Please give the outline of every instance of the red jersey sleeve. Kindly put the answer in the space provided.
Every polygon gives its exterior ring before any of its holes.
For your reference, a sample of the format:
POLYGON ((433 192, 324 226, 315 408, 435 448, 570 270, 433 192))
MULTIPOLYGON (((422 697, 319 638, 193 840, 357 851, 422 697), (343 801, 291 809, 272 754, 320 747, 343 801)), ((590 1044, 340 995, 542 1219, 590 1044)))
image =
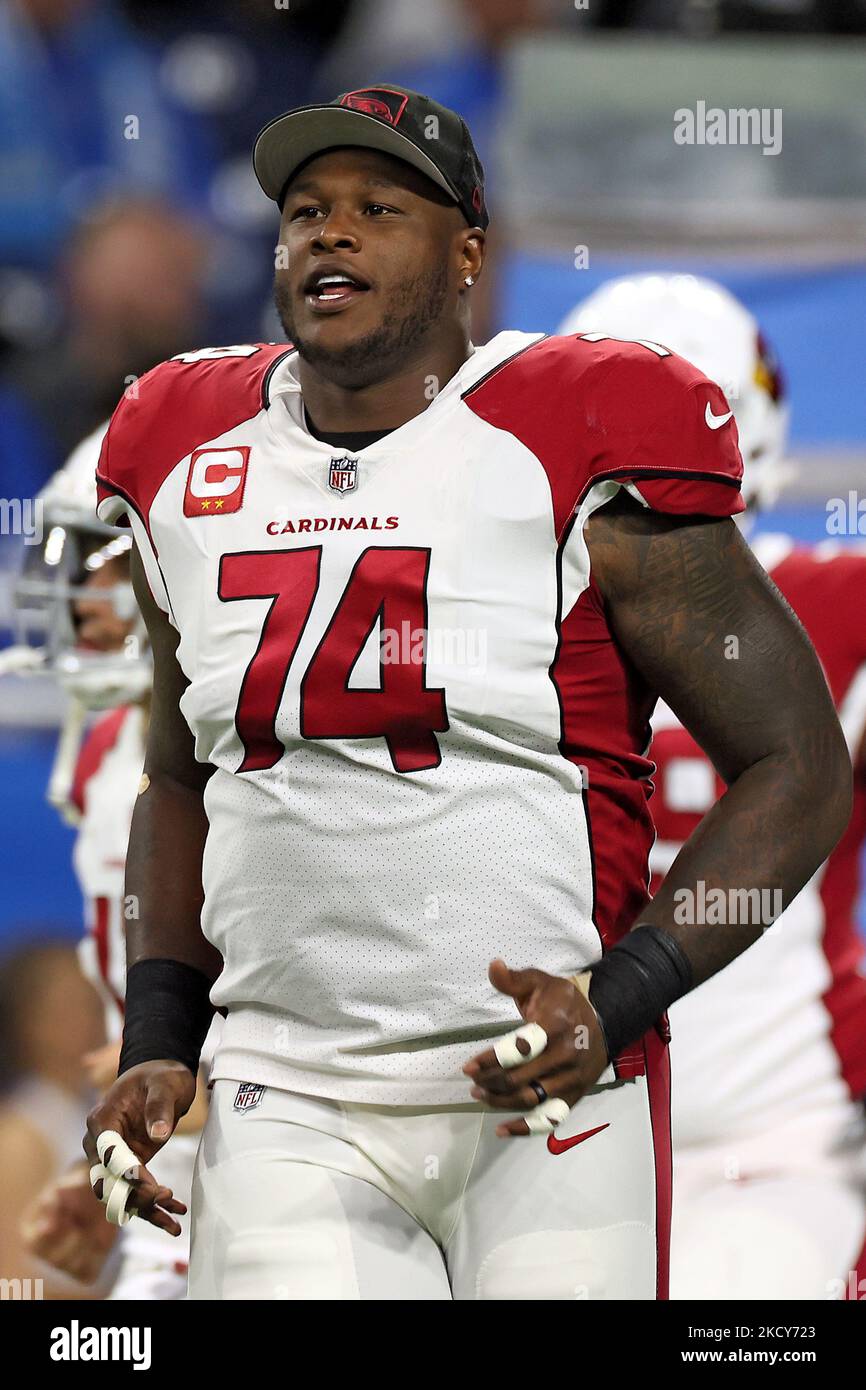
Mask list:
POLYGON ((743 510, 740 488, 742 469, 736 425, 722 389, 689 363, 671 352, 663 358, 639 344, 617 344, 618 350, 592 373, 593 405, 586 418, 587 470, 584 493, 602 478, 622 482, 647 505, 662 512, 727 516, 743 510))
POLYGON ((183 354, 158 365, 128 388, 114 412, 104 439, 97 471, 97 513, 102 520, 115 525, 132 510, 150 535, 150 510, 154 499, 171 471, 195 448, 229 430, 267 406, 270 376, 278 361, 292 350, 288 344, 254 344, 220 348, 210 348, 183 354))
POLYGON ((540 460, 550 478, 558 537, 573 513, 597 485, 606 482, 624 486, 645 505, 662 512, 724 517, 744 510, 740 490, 742 466, 733 414, 720 387, 689 363, 661 346, 579 336, 546 338, 510 359, 464 396, 467 405, 491 423, 516 435, 540 460))

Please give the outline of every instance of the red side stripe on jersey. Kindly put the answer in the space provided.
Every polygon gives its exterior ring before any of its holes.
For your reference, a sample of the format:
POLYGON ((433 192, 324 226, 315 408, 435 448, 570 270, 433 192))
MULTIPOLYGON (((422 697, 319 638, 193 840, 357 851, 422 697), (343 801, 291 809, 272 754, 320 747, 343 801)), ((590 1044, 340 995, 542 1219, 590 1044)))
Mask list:
POLYGON ((122 912, 122 902, 104 897, 95 897, 93 901, 93 925, 92 929, 96 947, 97 961, 100 977, 106 990, 122 1015, 124 1011, 124 999, 116 993, 112 983, 111 936, 111 926, 110 917, 113 907, 115 911, 122 912))
POLYGON ((94 921, 93 930, 100 976, 105 984, 109 989, 109 900, 105 897, 95 897, 94 902, 94 921))
POLYGON ((92 727, 86 735, 77 760, 70 797, 79 812, 83 815, 86 788, 86 784, 98 771, 107 753, 115 746, 122 726, 130 710, 130 706, 121 706, 102 716, 92 727))
POLYGON ((104 897, 97 897, 92 900, 93 906, 92 932, 96 948, 97 961, 100 977, 106 990, 122 1015, 124 1011, 124 999, 118 995, 113 986, 112 979, 110 915, 113 907, 117 911, 122 913, 122 902, 104 897))
POLYGON ((594 884, 594 920, 604 949, 609 949, 629 930, 648 901, 648 860, 654 834, 648 803, 653 762, 634 750, 646 747, 652 698, 647 686, 612 639, 598 588, 592 580, 560 627, 560 642, 550 673, 558 695, 561 713, 560 753, 585 772, 584 801, 591 824, 594 884))
POLYGON ((672 1161, 670 1064, 668 1050, 654 1029, 646 1035, 643 1042, 655 1170, 655 1221, 657 1277, 656 1298, 665 1302, 669 1297, 670 1246, 672 1205, 672 1161))

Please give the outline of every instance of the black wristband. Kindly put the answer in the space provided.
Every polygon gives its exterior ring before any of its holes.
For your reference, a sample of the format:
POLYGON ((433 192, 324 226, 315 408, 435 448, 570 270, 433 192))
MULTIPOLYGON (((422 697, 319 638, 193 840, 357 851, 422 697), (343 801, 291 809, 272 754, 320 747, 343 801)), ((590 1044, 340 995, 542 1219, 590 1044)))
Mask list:
POLYGON ((635 928, 591 968, 589 999, 598 1016, 611 1060, 624 1048, 643 1036, 656 1022, 669 1006, 692 988, 693 974, 690 962, 674 938, 662 928, 644 924, 635 928))
POLYGON ((214 1013, 210 998, 211 983, 203 972, 184 963, 168 959, 147 959, 135 963, 127 973, 124 1028, 118 1075, 143 1062, 164 1058, 181 1062, 196 1075, 202 1046, 214 1013))

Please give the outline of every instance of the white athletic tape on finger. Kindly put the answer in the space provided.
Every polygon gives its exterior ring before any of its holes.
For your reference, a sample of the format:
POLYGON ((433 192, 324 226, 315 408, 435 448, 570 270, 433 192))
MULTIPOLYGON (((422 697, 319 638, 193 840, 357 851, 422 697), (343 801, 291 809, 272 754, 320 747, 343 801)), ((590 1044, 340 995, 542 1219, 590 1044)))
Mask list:
POLYGON ((141 1161, 118 1132, 108 1130, 100 1133, 97 1137, 96 1144, 100 1160, 113 1176, 120 1178, 131 1168, 140 1168, 141 1161), (110 1159, 106 1161, 106 1152, 109 1148, 113 1149, 110 1159))
POLYGON ((494 1045, 494 1053, 500 1065, 504 1068, 511 1068, 533 1060, 539 1056, 547 1046, 548 1037, 542 1026, 534 1022, 525 1024, 512 1032, 498 1039, 494 1045), (529 1052, 523 1053, 517 1047, 517 1040, 522 1040, 529 1045, 529 1052))
POLYGON ((109 1223, 122 1227, 128 1223, 133 1213, 127 1210, 127 1202, 133 1190, 131 1183, 108 1173, 103 1186, 103 1202, 106 1207, 106 1218, 109 1223))
POLYGON ((90 1169, 90 1182, 93 1189, 98 1181, 103 1185, 102 1195, 99 1199, 106 1208, 106 1219, 111 1223, 120 1226, 126 1225, 136 1213, 125 1208, 132 1189, 131 1183, 110 1173, 102 1164, 95 1164, 90 1169))
POLYGON ((549 1098, 523 1116, 530 1133, 537 1134, 547 1134, 551 1132, 565 1119, 569 1112, 569 1107, 565 1101, 560 1098, 549 1098))

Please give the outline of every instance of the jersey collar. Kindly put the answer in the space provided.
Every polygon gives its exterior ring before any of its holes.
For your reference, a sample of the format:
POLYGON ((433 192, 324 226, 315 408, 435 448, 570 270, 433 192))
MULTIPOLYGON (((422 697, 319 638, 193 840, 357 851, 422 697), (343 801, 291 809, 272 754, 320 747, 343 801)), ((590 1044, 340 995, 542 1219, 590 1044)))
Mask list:
MULTIPOLYGON (((414 446, 452 401, 457 400, 469 389, 503 362, 546 335, 539 333, 531 334, 518 331, 503 331, 474 351, 431 402, 429 407, 376 442, 357 452, 357 457, 382 456, 414 446)), ((334 453, 333 447, 309 434, 304 417, 301 388, 297 373, 298 353, 294 350, 278 362, 268 387, 268 410, 275 429, 281 433, 288 416, 295 429, 301 431, 307 442, 323 454, 334 453)))

